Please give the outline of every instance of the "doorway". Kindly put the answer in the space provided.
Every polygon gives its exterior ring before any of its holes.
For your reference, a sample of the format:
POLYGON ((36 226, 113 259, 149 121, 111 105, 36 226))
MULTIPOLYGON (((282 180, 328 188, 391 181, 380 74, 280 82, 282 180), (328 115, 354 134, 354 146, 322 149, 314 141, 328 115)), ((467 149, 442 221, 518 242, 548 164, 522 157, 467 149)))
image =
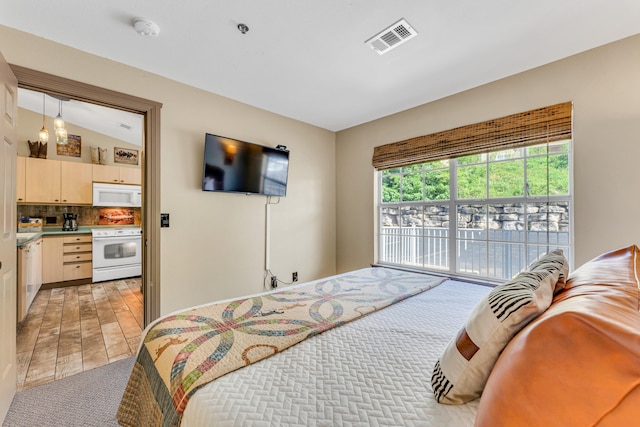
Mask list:
MULTIPOLYGON (((44 229, 45 235, 36 242, 25 243, 18 251, 26 257, 37 247, 40 256, 32 257, 33 269, 41 273, 19 283, 19 301, 24 301, 19 312, 16 334, 17 368, 17 391, 24 390, 110 363, 135 354, 143 327, 143 296, 141 292, 141 210, 139 197, 127 208, 120 203, 98 203, 92 195, 93 181, 105 181, 104 188, 113 188, 114 181, 133 192, 140 189, 141 169, 138 154, 144 151, 143 115, 19 88, 18 93, 18 163, 25 166, 16 170, 26 179, 16 179, 26 185, 17 192, 18 231, 44 229), (62 196, 59 203, 52 202, 54 195, 43 191, 44 181, 53 181, 53 176, 39 172, 56 169, 70 172, 58 184, 57 190, 62 196), (102 263, 107 241, 108 249, 125 247, 132 256, 123 256, 118 250, 116 260, 105 269, 102 263), (128 237, 124 245, 117 245, 113 238, 92 236, 94 232, 104 236, 117 232, 116 241, 126 232, 128 237), (31 142, 41 138, 38 133, 42 127, 49 133, 48 142, 31 142), (121 159, 115 156, 119 152, 133 153, 134 157, 121 159), (31 298, 20 297, 30 288, 31 298)), ((30 271, 28 267, 18 272, 30 271)))
POLYGON ((144 117, 143 133, 145 149, 141 153, 140 160, 142 169, 143 197, 142 217, 143 241, 143 257, 141 287, 144 309, 143 318, 145 326, 160 315, 160 271, 159 267, 160 251, 160 217, 159 213, 160 199, 159 195, 160 175, 160 103, 55 76, 18 66, 10 66, 17 79, 18 87, 97 105, 140 114, 144 117))

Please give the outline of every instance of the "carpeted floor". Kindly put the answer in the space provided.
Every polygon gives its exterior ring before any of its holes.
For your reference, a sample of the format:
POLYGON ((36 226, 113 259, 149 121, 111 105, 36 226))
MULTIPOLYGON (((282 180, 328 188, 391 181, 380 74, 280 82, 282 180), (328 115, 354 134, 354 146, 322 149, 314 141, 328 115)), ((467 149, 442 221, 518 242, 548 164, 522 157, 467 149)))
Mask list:
POLYGON ((105 427, 118 426, 115 415, 135 359, 134 356, 50 383, 19 392, 15 396, 2 427, 34 427, 38 426, 61 427, 105 427))

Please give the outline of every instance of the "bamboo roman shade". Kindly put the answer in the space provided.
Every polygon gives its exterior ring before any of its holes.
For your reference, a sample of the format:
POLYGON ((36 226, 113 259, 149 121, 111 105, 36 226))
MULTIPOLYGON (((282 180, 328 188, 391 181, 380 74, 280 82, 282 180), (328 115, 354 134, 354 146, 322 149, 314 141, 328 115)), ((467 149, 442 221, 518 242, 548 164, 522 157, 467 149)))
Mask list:
POLYGON ((375 147, 373 157, 373 166, 379 170, 436 160, 448 159, 481 152, 490 152, 568 139, 572 138, 572 102, 567 102, 470 125, 375 147))

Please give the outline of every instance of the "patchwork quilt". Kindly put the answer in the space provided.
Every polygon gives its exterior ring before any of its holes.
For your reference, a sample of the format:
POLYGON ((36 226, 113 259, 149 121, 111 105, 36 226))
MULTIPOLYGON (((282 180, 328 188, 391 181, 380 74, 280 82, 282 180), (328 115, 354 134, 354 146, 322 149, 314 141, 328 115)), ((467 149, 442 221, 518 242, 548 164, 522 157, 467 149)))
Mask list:
POLYGON ((276 292, 198 307, 165 317, 147 331, 117 414, 118 423, 125 426, 178 426, 190 397, 202 386, 223 375, 268 357, 304 340, 437 286, 445 279, 382 268, 368 268, 276 292))

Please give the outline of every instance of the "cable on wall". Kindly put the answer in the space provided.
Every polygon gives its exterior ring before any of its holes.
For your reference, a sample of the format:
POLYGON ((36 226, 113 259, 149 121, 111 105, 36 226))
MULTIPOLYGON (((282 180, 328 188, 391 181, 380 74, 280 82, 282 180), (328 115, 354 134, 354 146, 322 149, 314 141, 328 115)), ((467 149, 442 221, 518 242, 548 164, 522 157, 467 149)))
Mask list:
POLYGON ((266 281, 267 274, 273 276, 270 270, 270 205, 276 204, 280 204, 280 197, 277 198, 277 202, 273 202, 273 196, 267 196, 265 207, 265 279, 266 281))

